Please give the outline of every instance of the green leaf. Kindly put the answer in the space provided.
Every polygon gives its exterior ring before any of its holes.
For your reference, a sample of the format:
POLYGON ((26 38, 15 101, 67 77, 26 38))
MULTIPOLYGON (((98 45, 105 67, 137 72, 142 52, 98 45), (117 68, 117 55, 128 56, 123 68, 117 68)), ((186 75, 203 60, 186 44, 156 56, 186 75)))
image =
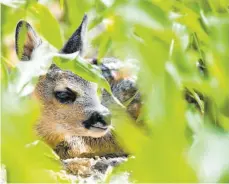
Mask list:
POLYGON ((9 79, 9 74, 6 64, 5 60, 2 56, 1 61, 1 80, 3 89, 6 89, 8 85, 9 79))
POLYGON ((107 81, 103 76, 98 68, 88 63, 84 60, 80 58, 72 59, 74 60, 69 60, 61 58, 55 57, 54 59, 54 63, 59 67, 64 70, 69 70, 86 80, 93 82, 98 83, 99 87, 106 89, 110 94, 112 93, 108 82, 107 81))
POLYGON ((33 5, 29 6, 29 12, 39 20, 39 30, 42 35, 48 42, 54 46, 59 49, 63 46, 62 36, 60 30, 60 26, 58 22, 54 16, 51 13, 48 8, 44 6, 41 4, 35 3, 37 4, 31 4, 33 5))

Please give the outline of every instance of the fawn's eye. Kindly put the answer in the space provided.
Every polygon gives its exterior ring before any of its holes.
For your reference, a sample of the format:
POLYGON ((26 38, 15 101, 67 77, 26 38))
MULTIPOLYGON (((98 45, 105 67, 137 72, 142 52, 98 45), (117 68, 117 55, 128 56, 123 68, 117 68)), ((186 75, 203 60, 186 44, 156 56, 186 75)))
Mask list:
POLYGON ((62 91, 58 91, 54 92, 55 97, 59 102, 64 104, 73 103, 75 100, 77 95, 72 91, 68 88, 65 89, 67 90, 62 91))

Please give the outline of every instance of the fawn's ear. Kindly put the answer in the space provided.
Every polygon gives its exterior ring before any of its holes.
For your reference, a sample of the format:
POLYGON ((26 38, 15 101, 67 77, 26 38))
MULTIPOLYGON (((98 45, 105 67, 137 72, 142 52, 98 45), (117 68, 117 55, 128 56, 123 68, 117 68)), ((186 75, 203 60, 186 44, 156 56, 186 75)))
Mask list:
POLYGON ((87 15, 84 15, 83 19, 80 25, 77 29, 69 39, 60 52, 62 53, 69 54, 79 51, 81 55, 82 51, 83 53, 84 40, 85 38, 87 25, 88 19, 87 15))
POLYGON ((16 28, 15 40, 16 52, 19 59, 23 61, 29 61, 31 58, 31 56, 35 48, 40 45, 42 41, 41 40, 33 29, 30 24, 25 21, 21 20, 23 21, 19 21, 16 28))

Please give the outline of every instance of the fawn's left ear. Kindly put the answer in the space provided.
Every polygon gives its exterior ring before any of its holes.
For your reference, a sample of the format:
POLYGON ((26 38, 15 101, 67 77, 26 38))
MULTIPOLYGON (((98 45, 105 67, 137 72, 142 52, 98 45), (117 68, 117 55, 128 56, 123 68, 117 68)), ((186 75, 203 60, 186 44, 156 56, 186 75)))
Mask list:
POLYGON ((83 19, 80 25, 77 29, 69 39, 60 52, 62 53, 69 54, 79 51, 80 53, 81 54, 82 54, 84 45, 84 42, 86 31, 88 19, 87 15, 84 15, 83 19))
POLYGON ((40 38, 38 37, 36 33, 33 29, 31 25, 27 22, 22 20, 17 24, 15 38, 16 52, 19 59, 23 61, 29 61, 33 52, 42 42, 40 38))

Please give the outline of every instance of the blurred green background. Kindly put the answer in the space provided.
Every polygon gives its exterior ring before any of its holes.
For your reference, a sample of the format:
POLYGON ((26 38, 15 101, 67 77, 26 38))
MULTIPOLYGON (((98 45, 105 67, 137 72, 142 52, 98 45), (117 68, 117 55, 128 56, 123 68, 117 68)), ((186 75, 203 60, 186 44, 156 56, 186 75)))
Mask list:
MULTIPOLYGON (((39 33, 49 42, 58 49, 62 47, 64 42, 68 39, 80 23, 85 12, 89 15, 88 37, 89 47, 86 57, 95 57, 113 56, 125 61, 136 58, 139 62, 138 86, 144 102, 141 117, 147 125, 147 131, 140 129, 121 111, 113 112, 119 115, 114 117, 114 123, 119 141, 125 148, 135 156, 114 170, 114 174, 124 171, 130 172, 130 180, 134 182, 229 182, 229 42, 229 0, 223 0, 116 0, 39 0, 30 0, 28 1, 6 1, 1 4, 1 108, 2 115, 1 128, 1 163, 6 165, 8 182, 43 182, 62 181, 61 178, 51 177, 47 170, 59 171, 61 167, 58 159, 44 143, 40 142, 32 130, 35 122, 39 115, 39 109, 35 101, 28 97, 21 97, 17 94, 9 92, 9 87, 13 79, 19 77, 15 67, 18 61, 14 48, 14 35, 16 25, 19 20, 24 19, 31 23, 39 33), (190 90, 190 94, 197 102, 199 109, 195 105, 187 103, 184 99, 184 89, 190 90), (94 31, 99 25, 104 25, 97 36, 94 31), (205 102, 197 95, 197 91, 204 95, 205 102)), ((90 79, 90 71, 84 77, 90 79)), ((77 72, 77 68, 69 68, 71 69, 77 72)), ((96 77, 98 83, 100 78, 96 77)))

